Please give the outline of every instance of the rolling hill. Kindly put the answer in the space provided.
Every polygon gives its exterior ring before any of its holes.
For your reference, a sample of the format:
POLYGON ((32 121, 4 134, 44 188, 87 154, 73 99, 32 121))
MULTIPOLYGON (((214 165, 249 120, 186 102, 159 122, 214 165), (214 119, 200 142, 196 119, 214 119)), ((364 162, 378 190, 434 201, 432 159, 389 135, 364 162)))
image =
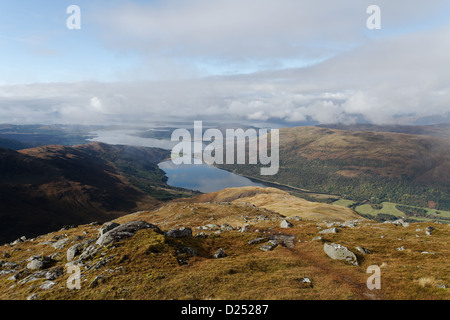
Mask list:
MULTIPOLYGON (((314 127, 280 128, 280 169, 277 175, 264 177, 266 180, 313 191, 339 195, 357 201, 369 200, 380 201, 388 201, 410 205, 427 206, 431 204, 442 210, 450 209, 448 195, 450 191, 450 139, 444 137, 386 132, 360 131, 353 131, 314 127)), ((258 166, 238 165, 220 165, 221 168, 255 178, 260 178, 258 166)))
POLYGON ((162 149, 142 148, 123 146, 114 146, 98 143, 70 147, 64 146, 47 146, 21 150, 19 152, 7 149, 0 149, 0 218, 2 222, 0 230, 0 242, 10 241, 23 235, 29 237, 60 228, 64 225, 80 224, 95 221, 103 222, 131 211, 151 208, 158 204, 161 199, 172 199, 189 193, 166 186, 166 175, 157 167, 157 163, 166 158, 168 152, 162 149))
POLYGON ((228 202, 232 204, 246 204, 276 212, 287 217, 298 217, 311 220, 319 221, 328 220, 326 221, 344 222, 348 220, 363 219, 349 208, 334 205, 308 201, 292 195, 285 191, 274 188, 250 187, 242 187, 240 188, 229 188, 218 192, 206 194, 195 197, 190 200, 183 199, 183 201, 190 201, 194 203, 215 202, 228 202))

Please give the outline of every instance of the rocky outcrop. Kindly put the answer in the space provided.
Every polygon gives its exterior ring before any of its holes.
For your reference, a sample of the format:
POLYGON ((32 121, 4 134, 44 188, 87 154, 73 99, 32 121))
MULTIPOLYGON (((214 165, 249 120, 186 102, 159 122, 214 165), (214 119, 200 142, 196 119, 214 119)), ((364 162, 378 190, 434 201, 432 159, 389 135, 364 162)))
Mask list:
POLYGON ((68 249, 66 254, 67 260, 68 262, 72 261, 75 257, 76 256, 80 254, 82 249, 83 245, 82 243, 79 243, 72 246, 68 249))
POLYGON ((259 244, 267 240, 267 238, 259 237, 261 238, 256 238, 248 241, 248 244, 252 245, 257 244, 259 244))
POLYGON ((161 234, 164 233, 157 226, 143 221, 132 221, 114 228, 111 230, 105 233, 97 240, 96 244, 102 246, 106 246, 115 242, 123 240, 134 236, 137 231, 144 229, 152 229, 161 234))
POLYGON ((227 255, 221 247, 220 249, 215 252, 213 256, 216 259, 225 258, 227 255))
POLYGON ((294 225, 290 222, 288 220, 284 220, 280 223, 280 227, 282 228, 286 228, 285 229, 294 227, 294 225))
POLYGON ((166 235, 167 237, 178 238, 187 237, 191 237, 192 235, 192 229, 188 227, 180 227, 182 228, 173 229, 167 232, 166 235))
POLYGON ((64 248, 68 243, 69 242, 69 238, 65 238, 63 239, 62 239, 58 241, 53 244, 52 243, 52 247, 56 249, 56 250, 60 250, 64 248))
POLYGON ((330 229, 326 229, 319 232, 321 234, 325 234, 338 233, 339 231, 339 229, 335 228, 328 228, 330 229))
POLYGON ((50 267, 53 261, 50 258, 46 257, 38 256, 34 256, 29 259, 30 262, 27 265, 27 269, 32 270, 42 270, 47 268, 50 267))
POLYGON ((271 251, 276 248, 279 244, 280 243, 276 240, 271 240, 264 244, 264 245, 259 247, 260 250, 265 251, 271 251))
POLYGON ((121 225, 120 224, 113 222, 108 222, 104 224, 103 224, 101 228, 98 229, 99 234, 97 235, 100 237, 104 234, 117 227, 121 225))
POLYGON ((356 250, 362 254, 370 254, 370 251, 367 249, 360 246, 356 246, 355 249, 356 250))
POLYGON ((330 244, 325 243, 323 248, 325 253, 332 259, 339 260, 344 260, 348 262, 353 265, 358 265, 358 263, 356 255, 347 248, 346 247, 339 244, 334 243, 330 243, 330 244))

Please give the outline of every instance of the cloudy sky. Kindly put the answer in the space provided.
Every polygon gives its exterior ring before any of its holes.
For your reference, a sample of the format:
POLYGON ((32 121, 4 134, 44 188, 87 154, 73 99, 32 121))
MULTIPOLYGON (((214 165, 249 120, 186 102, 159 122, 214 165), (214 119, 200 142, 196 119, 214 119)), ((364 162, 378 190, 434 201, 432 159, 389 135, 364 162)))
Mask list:
POLYGON ((417 1, 413 0, 377 0, 154 0, 147 1, 95 0, 0 0, 0 123, 80 123, 84 124, 135 123, 158 120, 215 120, 276 122, 287 125, 303 123, 343 123, 366 122, 378 124, 405 124, 450 122, 450 2, 446 0, 417 1), (374 3, 381 8, 381 30, 369 30, 366 23, 369 17, 366 9, 374 3), (81 30, 69 30, 66 25, 69 5, 77 5, 81 11, 81 30))

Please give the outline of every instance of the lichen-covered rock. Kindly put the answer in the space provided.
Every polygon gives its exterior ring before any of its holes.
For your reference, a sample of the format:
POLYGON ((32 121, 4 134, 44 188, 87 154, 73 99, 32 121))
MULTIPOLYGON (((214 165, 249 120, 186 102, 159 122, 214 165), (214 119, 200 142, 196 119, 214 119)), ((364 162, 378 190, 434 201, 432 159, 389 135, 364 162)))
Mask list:
POLYGON ((54 280, 60 277, 64 274, 64 268, 62 267, 56 267, 46 272, 45 277, 48 280, 54 280))
POLYGON ((101 249, 101 246, 96 244, 94 244, 85 248, 81 254, 79 258, 79 260, 83 261, 93 259, 96 255, 101 249))
POLYGON ((224 231, 232 231, 235 229, 232 226, 226 223, 225 223, 221 225, 221 229, 219 230, 224 231))
POLYGON ((0 261, 0 268, 7 269, 15 269, 19 267, 20 266, 16 263, 8 261, 0 261))
POLYGON ((69 238, 66 238, 62 239, 52 244, 52 247, 58 250, 60 250, 64 248, 68 243, 69 242, 69 238))
POLYGON ((432 232, 436 229, 434 227, 430 226, 429 225, 426 229, 425 233, 430 236, 431 236, 432 232))
POLYGON ((288 220, 284 220, 280 223, 280 227, 283 228, 291 228, 295 226, 290 222, 288 220))
POLYGON ((43 290, 48 290, 52 288, 52 287, 56 285, 56 283, 52 281, 45 281, 39 288, 43 290))
POLYGON ((355 249, 359 252, 363 254, 370 254, 370 251, 367 249, 360 246, 356 246, 355 249))
POLYGON ((50 258, 46 257, 37 256, 33 256, 31 260, 27 265, 27 269, 32 270, 42 270, 47 268, 51 265, 52 261, 50 258))
POLYGON ((260 250, 265 251, 271 251, 276 248, 279 244, 280 243, 276 240, 271 240, 264 244, 264 245, 259 247, 260 250))
POLYGON ((345 260, 351 264, 357 266, 358 264, 357 258, 356 255, 347 248, 339 244, 333 243, 329 244, 325 243, 324 246, 324 250, 325 252, 330 258, 338 260, 345 260))
POLYGON ((275 240, 282 244, 285 247, 290 248, 294 248, 295 244, 295 236, 293 235, 287 235, 282 234, 278 235, 270 236, 271 241, 272 240, 275 240))
POLYGON ((213 256, 216 259, 223 258, 227 256, 223 249, 221 248, 215 252, 213 256))
POLYGON ((330 229, 326 229, 319 232, 321 234, 325 234, 338 233, 339 231, 339 229, 335 228, 328 228, 330 229))
POLYGON ((104 234, 97 240, 96 244, 102 246, 106 246, 112 243, 123 240, 130 237, 134 236, 137 231, 144 229, 152 229, 161 234, 163 233, 158 227, 152 224, 142 221, 132 221, 127 223, 126 223, 115 228, 109 231, 104 234))
POLYGON ((72 261, 75 257, 81 253, 81 248, 82 250, 83 244, 81 243, 79 243, 72 246, 67 250, 67 254, 66 254, 68 263, 69 262, 72 261))
POLYGON ((267 240, 267 238, 259 237, 261 238, 256 238, 248 241, 248 242, 250 245, 259 244, 267 240))
POLYGON ((104 234, 113 229, 119 226, 120 226, 120 224, 113 222, 108 222, 104 224, 98 230, 99 234, 97 235, 100 237, 104 234))
POLYGON ((192 235, 192 229, 188 227, 183 227, 181 228, 173 229, 167 232, 166 235, 167 237, 178 238, 187 237, 191 237, 192 235))
POLYGON ((220 229, 220 226, 216 224, 209 224, 205 225, 201 227, 203 230, 216 231, 220 229))

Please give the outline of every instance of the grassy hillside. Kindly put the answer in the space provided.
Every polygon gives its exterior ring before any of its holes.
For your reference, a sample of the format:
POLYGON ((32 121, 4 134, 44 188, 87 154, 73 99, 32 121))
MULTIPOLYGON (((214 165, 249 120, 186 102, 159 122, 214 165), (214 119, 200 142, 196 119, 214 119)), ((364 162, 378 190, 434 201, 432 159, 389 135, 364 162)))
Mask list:
MULTIPOLYGON (((380 132, 350 131, 313 127, 299 127, 280 129, 280 169, 277 175, 263 177, 268 180, 313 191, 339 195, 348 199, 358 201, 369 200, 384 201, 426 207, 431 204, 442 210, 450 209, 450 153, 450 139, 439 137, 380 132)), ((222 168, 260 179, 259 167, 244 165, 221 165, 222 168)))
POLYGON ((77 255, 72 263, 81 267, 81 290, 68 290, 66 283, 69 278, 66 267, 68 248, 79 243, 85 250, 88 242, 92 244, 98 239, 98 225, 84 225, 43 235, 14 245, 0 247, 0 256, 4 257, 1 269, 15 268, 0 274, 0 299, 25 299, 30 298, 44 300, 66 299, 85 300, 108 299, 190 300, 223 299, 275 300, 332 299, 344 300, 411 299, 439 299, 446 300, 450 299, 448 264, 450 256, 450 246, 446 245, 450 236, 449 226, 431 223, 412 224, 406 227, 363 220, 355 221, 345 227, 337 222, 338 233, 319 233, 330 226, 319 220, 291 219, 292 228, 282 229, 279 224, 285 218, 280 213, 257 206, 235 201, 252 193, 258 195, 259 190, 241 189, 243 197, 239 197, 239 189, 227 190, 221 193, 199 197, 200 203, 192 199, 180 200, 161 205, 158 209, 138 212, 114 220, 121 225, 133 221, 145 221, 156 225, 165 232, 178 227, 192 227, 193 235, 176 238, 147 229, 137 231, 134 235, 98 249, 91 257, 81 259, 81 254, 77 255), (358 266, 328 257, 323 250, 324 243, 340 243, 356 254, 358 266), (43 271, 35 271, 25 268, 31 255, 50 256, 54 259, 43 271), (369 290, 366 284, 368 277, 367 268, 374 265, 379 266, 381 271, 381 290, 369 290), (267 252, 259 248, 270 239, 279 239, 279 245, 267 252), (46 271, 61 270, 60 274, 51 280, 45 278, 46 271), (212 229, 204 230, 203 226, 217 223, 217 228, 228 226, 222 232, 212 229), (225 257, 213 258, 218 249, 224 249, 225 257), (364 254, 356 250, 358 245, 371 252, 364 254), (259 244, 248 244, 254 238, 263 238, 259 244), (430 237, 424 231, 426 227, 434 227, 430 237), (231 202, 221 202, 227 199, 236 199, 231 202), (245 231, 240 230, 246 224, 245 231))
POLYGON ((156 164, 166 158, 168 152, 160 149, 125 147, 93 143, 76 147, 48 146, 22 150, 18 152, 0 148, 0 218, 2 222, 0 229, 0 242, 11 241, 23 235, 28 237, 59 228, 66 224, 80 224, 95 220, 105 221, 134 210, 153 208, 162 199, 171 199, 189 194, 189 192, 167 186, 164 174, 156 164))

